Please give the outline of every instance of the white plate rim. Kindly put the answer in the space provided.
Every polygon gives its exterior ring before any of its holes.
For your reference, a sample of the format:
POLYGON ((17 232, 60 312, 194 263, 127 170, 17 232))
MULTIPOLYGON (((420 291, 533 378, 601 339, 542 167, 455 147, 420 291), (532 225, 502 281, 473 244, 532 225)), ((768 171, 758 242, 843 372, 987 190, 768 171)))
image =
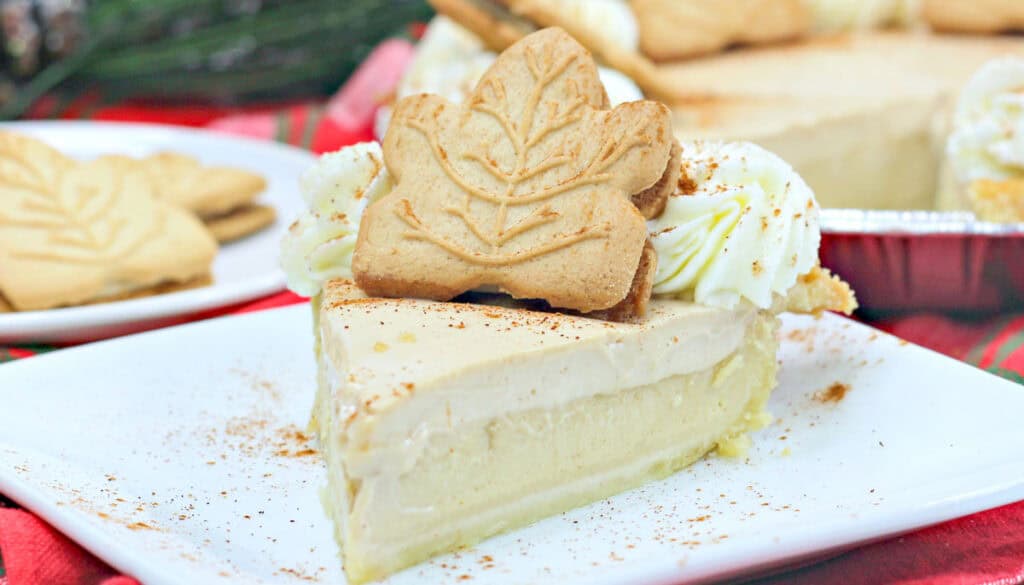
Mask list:
MULTIPOLYGON (((75 329, 126 324, 188 315, 242 303, 285 290, 285 275, 280 269, 224 286, 216 284, 158 295, 99 304, 35 311, 0 313, 0 336, 12 336, 24 331, 30 331, 52 326, 61 321, 75 323, 75 329)), ((70 130, 78 132, 121 132, 149 134, 157 132, 188 137, 193 140, 210 141, 223 144, 225 149, 240 144, 265 150, 275 156, 310 165, 316 160, 316 155, 308 151, 279 142, 217 132, 197 128, 155 123, 73 120, 27 121, 0 122, 0 130, 55 132, 70 130)))

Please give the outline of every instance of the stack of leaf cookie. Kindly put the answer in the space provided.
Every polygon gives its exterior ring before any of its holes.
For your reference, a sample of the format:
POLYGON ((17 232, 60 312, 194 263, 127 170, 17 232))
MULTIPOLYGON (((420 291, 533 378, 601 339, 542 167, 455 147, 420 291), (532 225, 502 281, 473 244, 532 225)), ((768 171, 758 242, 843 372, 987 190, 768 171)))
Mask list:
POLYGON ((856 305, 849 287, 818 267, 818 206, 807 184, 781 159, 751 144, 676 143, 666 106, 643 100, 610 107, 591 54, 559 28, 529 34, 502 53, 461 106, 428 94, 399 100, 382 145, 368 142, 325 155, 304 179, 303 191, 311 210, 293 224, 281 247, 291 289, 313 297, 318 383, 313 422, 329 472, 324 504, 332 517, 350 581, 358 583, 394 572, 430 557, 673 473, 710 452, 736 456, 750 443, 746 433, 771 421, 764 407, 775 384, 778 312, 852 311, 856 305))
POLYGON ((584 312, 609 311, 622 318, 644 313, 653 277, 654 266, 645 221, 660 214, 679 177, 679 147, 671 131, 670 112, 664 105, 646 101, 628 103, 611 110, 593 62, 572 50, 554 61, 530 44, 522 45, 522 60, 505 59, 490 69, 471 100, 459 107, 428 93, 399 101, 384 145, 385 161, 397 182, 396 189, 366 211, 352 268, 359 286, 369 294, 445 299, 490 284, 518 298, 542 298, 556 307, 584 312))
POLYGON ((261 176, 244 170, 231 167, 204 165, 192 157, 172 152, 162 152, 140 159, 116 155, 110 155, 102 158, 116 160, 118 164, 135 167, 149 177, 159 198, 193 213, 202 221, 220 244, 233 241, 256 232, 270 225, 275 219, 274 208, 254 202, 256 197, 266 189, 266 180, 261 176))
POLYGON ((151 180, 140 170, 107 158, 84 163, 69 158, 39 141, 3 131, 0 135, 0 302, 5 310, 27 311, 115 300, 208 284, 210 267, 218 246, 206 228, 190 213, 158 197, 151 180))
POLYGON ((204 166, 191 157, 167 152, 141 159, 110 155, 88 162, 78 162, 34 139, 2 131, 0 141, 0 311, 27 311, 110 301, 161 293, 210 284, 210 269, 219 242, 231 241, 265 227, 275 219, 273 209, 252 202, 265 187, 264 178, 235 168, 204 166))
POLYGON ((275 210, 271 207, 256 203, 255 198, 266 189, 266 181, 262 176, 240 169, 222 166, 207 166, 188 156, 171 152, 162 152, 138 161, 146 172, 150 174, 161 198, 192 212, 200 218, 218 241, 224 243, 236 240, 256 232, 270 225, 275 220, 275 210))

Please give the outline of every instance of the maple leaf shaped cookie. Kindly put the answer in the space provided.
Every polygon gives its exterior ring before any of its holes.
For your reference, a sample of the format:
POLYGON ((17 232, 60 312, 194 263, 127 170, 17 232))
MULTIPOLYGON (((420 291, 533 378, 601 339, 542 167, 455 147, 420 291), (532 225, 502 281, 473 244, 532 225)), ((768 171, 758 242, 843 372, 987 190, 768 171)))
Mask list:
POLYGON ((237 168, 218 166, 205 166, 193 157, 171 152, 163 152, 149 156, 140 162, 155 180, 158 197, 194 212, 202 218, 223 214, 248 204, 266 188, 266 181, 262 176, 237 168))
POLYGON ((173 152, 160 152, 141 159, 120 155, 105 155, 101 160, 113 160, 122 165, 135 165, 150 177, 156 197, 196 214, 220 243, 226 243, 253 233, 272 224, 277 216, 273 207, 258 204, 253 201, 268 185, 262 176, 239 168, 220 166, 209 166, 190 156, 173 152))
POLYGON ((361 224, 352 269, 358 285, 369 294, 447 300, 469 290, 493 285, 517 298, 543 299, 556 307, 587 312, 611 309, 625 301, 633 288, 642 291, 629 297, 636 312, 642 312, 650 291, 644 292, 654 265, 645 249, 647 238, 645 216, 659 213, 680 169, 668 108, 658 103, 643 101, 624 104, 610 111, 590 53, 559 28, 535 32, 502 53, 464 104, 456 106, 435 95, 412 96, 399 101, 383 144, 385 162, 397 185, 393 191, 367 208, 361 224))
POLYGON ((0 131, 0 293, 15 310, 34 310, 136 295, 149 288, 206 279, 217 248, 211 236, 192 215, 154 197, 152 182, 140 170, 108 158, 80 164, 37 140, 0 131))

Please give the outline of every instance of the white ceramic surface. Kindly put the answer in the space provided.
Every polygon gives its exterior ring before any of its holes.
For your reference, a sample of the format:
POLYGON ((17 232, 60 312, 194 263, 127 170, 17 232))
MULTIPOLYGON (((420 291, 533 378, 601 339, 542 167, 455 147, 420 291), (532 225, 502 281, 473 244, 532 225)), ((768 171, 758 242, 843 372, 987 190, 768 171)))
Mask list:
POLYGON ((0 343, 23 342, 71 342, 108 337, 182 321, 188 315, 257 298, 284 289, 284 276, 277 264, 279 242, 288 225, 305 208, 297 189, 300 175, 315 159, 307 152, 281 144, 170 126, 92 122, 63 122, 20 122, 0 124, 0 128, 36 137, 76 158, 87 159, 110 153, 142 156, 164 150, 189 154, 208 164, 222 164, 251 170, 264 176, 268 182, 268 189, 258 198, 258 202, 273 206, 279 215, 274 225, 256 234, 223 246, 213 264, 213 285, 174 293, 104 304, 51 310, 0 314, 0 343))
MULTIPOLYGON (((452 583, 668 584, 734 576, 805 558, 1024 498, 1023 388, 847 320, 829 315, 821 319, 785 318, 781 382, 769 406, 779 420, 755 436, 755 446, 745 460, 710 458, 668 479, 494 538, 468 551, 435 559, 389 578, 389 585, 452 583), (827 389, 840 382, 847 389, 842 400, 827 401, 827 389)), ((92 344, 0 366, 0 492, 35 511, 109 563, 149 584, 343 582, 335 544, 316 494, 325 476, 319 460, 297 433, 305 424, 313 396, 314 376, 308 307, 301 306, 219 319, 92 344)))

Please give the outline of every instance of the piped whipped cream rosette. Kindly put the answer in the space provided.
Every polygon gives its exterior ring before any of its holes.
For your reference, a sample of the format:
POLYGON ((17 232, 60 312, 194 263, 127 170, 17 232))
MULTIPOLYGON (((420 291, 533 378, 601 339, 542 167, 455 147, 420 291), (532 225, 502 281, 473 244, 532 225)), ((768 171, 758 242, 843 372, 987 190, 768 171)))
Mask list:
POLYGON ((956 187, 982 219, 997 221, 1024 221, 1024 58, 1005 58, 990 62, 980 69, 963 90, 956 111, 953 131, 947 145, 947 155, 955 177, 956 187))
POLYGON ((662 215, 648 223, 653 244, 659 256, 653 293, 664 295, 691 294, 699 304, 732 308, 744 299, 761 308, 771 307, 776 295, 785 296, 801 275, 809 273, 817 264, 820 239, 819 208, 812 191, 800 176, 782 159, 758 146, 748 143, 693 142, 683 145, 681 189, 670 198, 662 215))
POLYGON ((1007 58, 990 62, 977 72, 963 90, 956 110, 954 131, 949 140, 948 152, 958 178, 966 182, 982 179, 1001 180, 1024 177, 1024 59, 1007 58))
POLYGON ((352 278, 351 265, 361 218, 367 206, 390 191, 394 184, 383 163, 383 155, 379 142, 359 143, 322 156, 317 164, 303 176, 301 190, 309 210, 294 222, 282 242, 281 263, 287 275, 289 289, 305 296, 316 296, 328 280, 340 278, 352 278))

